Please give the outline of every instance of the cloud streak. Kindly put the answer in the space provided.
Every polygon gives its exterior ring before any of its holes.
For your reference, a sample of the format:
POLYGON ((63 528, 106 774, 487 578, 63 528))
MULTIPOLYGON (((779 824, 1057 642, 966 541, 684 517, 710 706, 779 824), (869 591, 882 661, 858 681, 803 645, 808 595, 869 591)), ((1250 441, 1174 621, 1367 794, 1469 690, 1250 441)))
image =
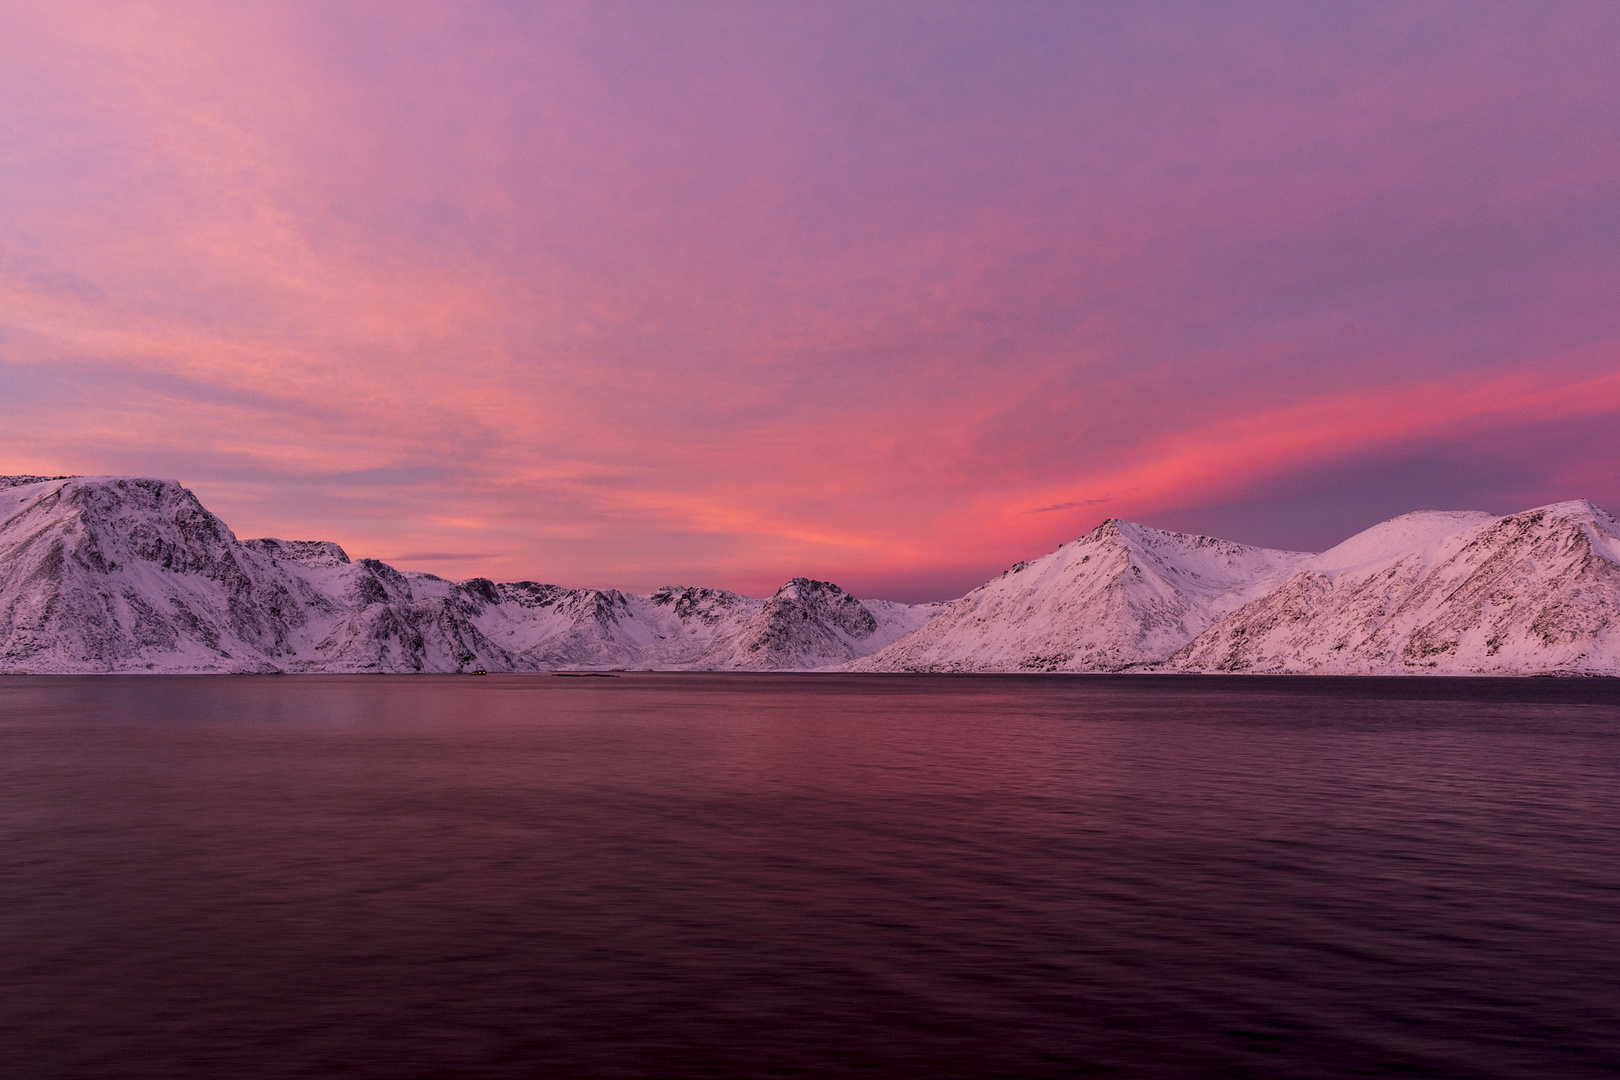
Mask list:
POLYGON ((1025 510, 1024 513, 1035 514, 1051 513, 1091 506, 1105 504, 1113 500, 1111 496, 1104 496, 1096 498, 1066 502, 1025 510))

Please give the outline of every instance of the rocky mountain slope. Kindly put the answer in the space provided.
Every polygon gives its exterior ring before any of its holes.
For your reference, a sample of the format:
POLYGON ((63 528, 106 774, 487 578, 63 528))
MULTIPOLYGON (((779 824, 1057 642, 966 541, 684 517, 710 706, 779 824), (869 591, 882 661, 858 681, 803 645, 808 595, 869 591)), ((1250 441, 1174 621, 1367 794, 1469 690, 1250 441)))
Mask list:
POLYGON ((1167 669, 1194 671, 1351 673, 1358 674, 1449 673, 1530 674, 1559 672, 1620 675, 1620 527, 1611 515, 1588 502, 1575 500, 1502 517, 1478 513, 1417 513, 1388 521, 1294 567, 1285 578, 1217 623, 1168 660, 1167 669))
POLYGON ((353 560, 335 543, 266 539, 241 541, 177 482, 141 478, 0 477, 0 672, 393 672, 627 667, 666 669, 801 669, 840 664, 890 644, 937 614, 944 606, 861 602, 834 584, 795 578, 766 600, 705 588, 666 588, 647 596, 524 582, 448 581, 427 574, 403 573, 374 559, 353 560))

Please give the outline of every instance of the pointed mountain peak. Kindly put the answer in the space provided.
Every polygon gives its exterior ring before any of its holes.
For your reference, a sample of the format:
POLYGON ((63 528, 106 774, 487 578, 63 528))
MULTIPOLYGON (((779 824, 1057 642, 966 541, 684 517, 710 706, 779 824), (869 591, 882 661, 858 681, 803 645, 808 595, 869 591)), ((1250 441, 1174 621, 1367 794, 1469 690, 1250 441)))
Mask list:
POLYGON ((835 583, 800 576, 792 578, 777 590, 775 596, 792 596, 806 599, 814 597, 832 596, 833 597, 851 595, 835 583))
POLYGON ((872 613, 851 594, 835 583, 802 577, 795 577, 781 587, 767 604, 766 614, 787 607, 800 609, 809 617, 839 630, 855 639, 864 639, 877 630, 877 622, 872 613))
POLYGON ((1081 539, 1094 541, 1105 540, 1119 537, 1123 527, 1129 525, 1124 520, 1116 517, 1111 517, 1098 524, 1091 532, 1081 539))
POLYGON ((1534 519, 1538 521, 1548 521, 1596 524, 1612 531, 1616 526, 1616 518, 1607 511, 1586 499, 1576 499, 1550 504, 1508 516, 1513 519, 1534 519))

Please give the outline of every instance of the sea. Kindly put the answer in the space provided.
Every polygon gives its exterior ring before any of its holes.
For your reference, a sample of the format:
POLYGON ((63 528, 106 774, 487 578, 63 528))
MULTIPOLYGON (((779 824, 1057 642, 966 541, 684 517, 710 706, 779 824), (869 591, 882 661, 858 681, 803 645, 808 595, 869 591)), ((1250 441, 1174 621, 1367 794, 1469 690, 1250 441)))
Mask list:
POLYGON ((0 677, 0 1076, 62 1078, 1113 1077, 1613 1077, 1620 1074, 1620 680, 622 673, 608 676, 0 677))

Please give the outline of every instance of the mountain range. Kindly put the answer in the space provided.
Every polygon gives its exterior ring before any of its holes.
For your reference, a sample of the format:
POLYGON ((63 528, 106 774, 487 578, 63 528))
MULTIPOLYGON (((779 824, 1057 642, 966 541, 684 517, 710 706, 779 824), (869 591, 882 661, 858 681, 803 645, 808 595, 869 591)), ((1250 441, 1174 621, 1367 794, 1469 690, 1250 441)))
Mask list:
POLYGON ((0 673, 177 672, 420 672, 586 670, 815 670, 968 672, 1117 671, 1371 674, 1620 675, 1620 524, 1588 501, 1565 502, 1505 516, 1476 512, 1418 512, 1383 522, 1320 554, 1271 550, 1114 520, 1038 559, 1018 564, 955 602, 913 605, 856 598, 835 584, 797 576, 766 599, 698 586, 669 586, 647 594, 477 578, 456 582, 350 556, 335 542, 240 539, 179 483, 151 478, 0 476, 0 673))

